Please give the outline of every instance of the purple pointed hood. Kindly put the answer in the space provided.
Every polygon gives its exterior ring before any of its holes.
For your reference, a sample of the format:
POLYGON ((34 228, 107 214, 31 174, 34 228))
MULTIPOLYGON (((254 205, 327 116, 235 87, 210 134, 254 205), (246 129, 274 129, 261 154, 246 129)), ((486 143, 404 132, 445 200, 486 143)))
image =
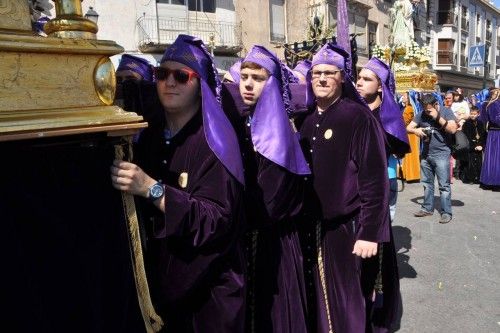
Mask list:
POLYGON ((234 84, 235 83, 239 83, 240 81, 240 71, 241 67, 242 59, 239 59, 236 63, 231 66, 228 71, 233 79, 234 84))
POLYGON ((243 62, 252 62, 259 65, 267 70, 271 74, 255 107, 251 123, 251 133, 253 144, 258 152, 265 157, 275 163, 283 167, 292 173, 301 175, 310 174, 310 170, 303 155, 296 133, 294 133, 288 116, 292 113, 293 108, 291 100, 291 94, 289 84, 289 72, 274 53, 259 45, 255 45, 250 51, 243 62))
POLYGON ((296 66, 294 67, 293 71, 296 71, 300 73, 305 77, 307 78, 307 75, 311 68, 311 61, 306 59, 307 60, 302 60, 298 62, 296 66))
POLYGON ((376 57, 372 57, 364 67, 366 69, 370 70, 380 79, 382 87, 382 101, 380 109, 380 117, 382 125, 386 133, 394 137, 409 147, 408 137, 400 109, 395 99, 395 91, 396 91, 394 75, 387 64, 376 57))
POLYGON ((244 177, 240 151, 237 138, 233 128, 223 111, 221 105, 220 97, 221 85, 213 59, 201 39, 192 36, 180 34, 173 44, 166 50, 160 62, 173 61, 181 63, 187 66, 196 72, 200 77, 200 81, 202 104, 202 112, 205 136, 209 146, 214 153, 221 162, 228 170, 240 183, 244 184, 244 177))
MULTIPOLYGON (((366 106, 364 99, 359 95, 351 78, 350 57, 349 53, 339 46, 332 43, 326 43, 313 57, 311 67, 311 71, 317 65, 324 64, 333 65, 344 71, 343 95, 348 97, 364 106, 366 106)), ((308 85, 311 90, 311 82, 309 79, 308 85)))
POLYGON ((123 54, 117 69, 117 71, 128 70, 136 73, 140 75, 142 79, 153 83, 153 68, 151 64, 146 60, 142 58, 127 54, 123 54))

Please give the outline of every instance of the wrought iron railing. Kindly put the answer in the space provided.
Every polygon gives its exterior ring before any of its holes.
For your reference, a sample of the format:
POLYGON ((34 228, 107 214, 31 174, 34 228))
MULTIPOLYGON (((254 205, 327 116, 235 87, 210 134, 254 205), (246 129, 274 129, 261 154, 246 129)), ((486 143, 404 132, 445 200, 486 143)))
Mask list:
POLYGON ((166 17, 161 17, 143 16, 138 19, 137 23, 139 34, 139 48, 147 46, 162 45, 169 45, 173 43, 179 34, 188 34, 198 37, 204 41, 207 46, 216 49, 221 49, 232 50, 239 53, 243 46, 242 41, 241 24, 217 21, 166 17))
POLYGON ((454 52, 445 50, 438 50, 436 54, 437 63, 435 64, 440 65, 456 65, 457 60, 457 56, 454 52))
POLYGON ((457 26, 458 16, 458 15, 452 11, 451 10, 447 10, 445 11, 438 11, 437 14, 437 24, 442 25, 447 25, 445 24, 457 26))

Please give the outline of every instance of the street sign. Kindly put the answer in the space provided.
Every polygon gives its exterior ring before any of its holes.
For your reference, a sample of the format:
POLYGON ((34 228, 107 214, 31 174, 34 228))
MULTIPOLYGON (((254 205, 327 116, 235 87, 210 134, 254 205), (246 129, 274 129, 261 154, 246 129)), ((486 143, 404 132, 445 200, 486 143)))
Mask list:
POLYGON ((485 45, 478 45, 470 47, 469 54, 469 59, 468 66, 471 67, 480 67, 484 66, 485 62, 485 45))

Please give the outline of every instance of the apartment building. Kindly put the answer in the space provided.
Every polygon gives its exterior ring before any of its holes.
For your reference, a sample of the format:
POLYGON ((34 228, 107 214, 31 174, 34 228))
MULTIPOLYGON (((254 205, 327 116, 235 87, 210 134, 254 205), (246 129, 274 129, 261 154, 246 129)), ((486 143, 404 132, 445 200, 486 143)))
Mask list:
POLYGON ((458 87, 464 88, 466 95, 481 89, 484 85, 489 86, 493 85, 493 81, 500 72, 500 10, 491 3, 483 0, 430 0, 427 33, 433 54, 433 69, 437 73, 441 92, 458 87), (483 68, 479 67, 469 67, 469 52, 470 46, 485 45, 487 66, 483 68))
MULTIPOLYGON (((82 4, 84 14, 91 6, 99 15, 98 22, 99 30, 97 34, 97 39, 113 40, 125 48, 126 53, 135 54, 148 59, 152 62, 158 62, 166 48, 173 43, 179 34, 188 34, 200 37, 214 55, 217 67, 222 70, 226 70, 238 59, 238 55, 243 49, 241 22, 236 14, 234 0, 109 0, 85 0, 82 4)), ((114 57, 113 61, 116 65, 118 57, 114 57)))
MULTIPOLYGON (((144 56, 159 60, 164 50, 181 33, 196 35, 203 39, 214 55, 218 69, 226 70, 240 57, 244 56, 253 44, 264 45, 284 58, 284 44, 302 43, 307 40, 309 27, 315 17, 321 19, 323 30, 337 25, 337 0, 138 0, 86 0, 82 2, 84 13, 91 7, 99 13, 99 27, 98 38, 115 40, 129 53, 140 53, 144 56)), ((488 68, 486 72, 486 81, 488 86, 492 84, 500 67, 500 10, 485 0, 413 0, 414 12, 413 18, 415 38, 419 44, 429 44, 432 51, 432 68, 438 75, 440 89, 444 91, 456 87, 463 87, 467 93, 481 89, 483 85, 484 69, 468 67, 468 53, 471 46, 485 44, 488 50, 488 68)), ((363 66, 369 58, 371 45, 386 45, 389 37, 389 12, 394 0, 347 0, 350 32, 357 35, 356 39, 358 50, 358 67, 363 66)))

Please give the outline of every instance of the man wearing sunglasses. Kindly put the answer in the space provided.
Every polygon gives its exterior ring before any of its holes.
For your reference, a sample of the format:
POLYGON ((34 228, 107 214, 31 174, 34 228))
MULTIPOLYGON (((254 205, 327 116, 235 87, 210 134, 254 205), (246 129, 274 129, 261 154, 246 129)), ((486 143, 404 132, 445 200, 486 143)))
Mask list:
POLYGON ((291 93, 288 85, 290 73, 284 66, 274 53, 259 45, 254 45, 241 64, 239 90, 244 106, 239 112, 234 122, 239 138, 245 169, 245 203, 247 222, 249 226, 248 239, 248 302, 247 323, 248 331, 263 332, 290 332, 307 333, 305 284, 303 276, 302 256, 297 228, 297 218, 303 203, 304 176, 311 174, 288 116, 291 111, 291 93))
POLYGON ((115 160, 111 169, 114 188, 136 195, 139 199, 140 214, 147 223, 148 234, 147 261, 150 265, 148 278, 156 308, 165 321, 167 332, 243 332, 245 305, 244 259, 242 245, 240 241, 243 224, 241 201, 244 179, 240 151, 235 133, 224 113, 219 102, 220 83, 212 58, 201 40, 187 35, 181 35, 166 51, 159 67, 155 72, 158 96, 163 107, 164 117, 162 122, 152 124, 140 134, 135 152, 136 163, 115 160))
POLYGON ((310 231, 305 233, 305 248, 312 247, 314 251, 305 251, 304 256, 314 258, 313 277, 305 276, 315 282, 316 327, 313 332, 341 332, 345 333, 364 332, 367 324, 366 319, 365 296, 361 281, 361 271, 362 259, 377 255, 378 243, 389 241, 387 168, 383 132, 376 119, 357 92, 349 76, 349 54, 341 48, 330 43, 324 45, 314 56, 312 60, 310 87, 316 97, 316 103, 302 121, 300 128, 302 147, 312 169, 313 177, 308 183, 305 223, 311 226, 310 231))

